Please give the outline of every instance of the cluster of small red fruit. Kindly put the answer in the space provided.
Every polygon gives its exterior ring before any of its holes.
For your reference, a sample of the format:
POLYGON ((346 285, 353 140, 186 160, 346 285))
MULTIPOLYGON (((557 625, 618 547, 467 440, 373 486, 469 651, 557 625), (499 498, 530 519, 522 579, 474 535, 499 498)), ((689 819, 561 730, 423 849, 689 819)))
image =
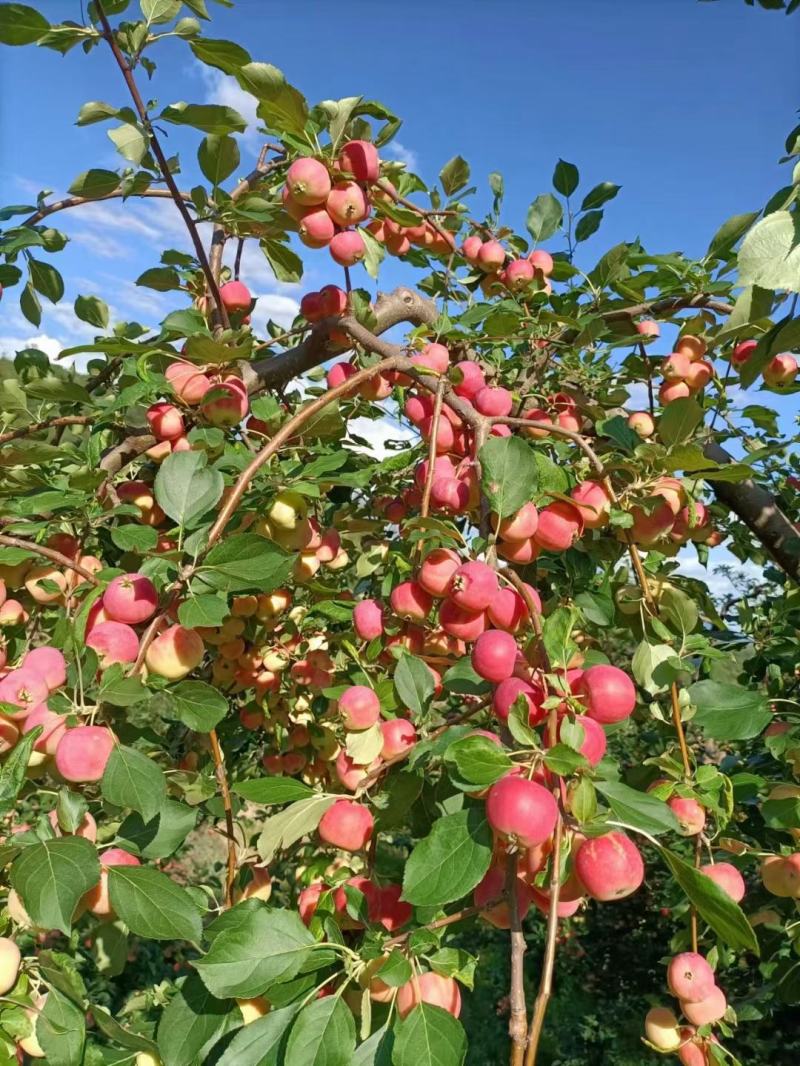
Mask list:
POLYGON ((676 1052, 683 1066, 707 1066, 715 1060, 711 1058, 710 1046, 719 1042, 713 1034, 706 1036, 697 1033, 698 1027, 708 1026, 722 1020, 727 1009, 726 996, 716 983, 714 970, 703 956, 693 951, 678 954, 669 961, 667 972, 667 981, 670 992, 679 1000, 681 1012, 689 1024, 681 1024, 673 1011, 667 1007, 654 1007, 647 1014, 644 1027, 647 1041, 657 1050, 663 1052, 676 1052))

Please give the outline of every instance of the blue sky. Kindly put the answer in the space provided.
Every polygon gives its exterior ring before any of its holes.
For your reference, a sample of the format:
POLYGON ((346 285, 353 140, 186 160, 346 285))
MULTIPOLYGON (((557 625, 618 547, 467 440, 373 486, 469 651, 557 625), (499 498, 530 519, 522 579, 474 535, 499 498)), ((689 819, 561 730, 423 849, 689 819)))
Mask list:
MULTIPOLYGON (((600 229, 578 252, 578 265, 591 266, 606 246, 639 236, 649 250, 702 253, 719 224, 734 213, 757 209, 789 176, 777 165, 785 136, 794 125, 800 79, 800 18, 748 7, 740 0, 548 0, 487 3, 472 0, 408 1, 402 7, 359 0, 282 4, 260 0, 239 0, 230 11, 208 3, 214 17, 205 34, 239 41, 257 58, 278 65, 310 101, 359 94, 381 100, 405 119, 394 151, 430 182, 450 157, 459 152, 470 162, 480 209, 488 205, 486 178, 491 170, 501 170, 508 188, 503 220, 522 231, 527 204, 540 192, 548 191, 554 163, 559 156, 579 165, 583 192, 602 179, 623 185, 600 229)), ((124 86, 104 47, 86 57, 78 50, 66 56, 33 48, 4 49, 0 70, 0 156, 4 161, 0 202, 28 202, 40 187, 63 192, 77 174, 91 166, 115 168, 119 162, 102 124, 78 129, 73 124, 81 103, 94 98, 127 105, 124 86)), ((0 306, 0 351, 7 354, 34 339, 52 355, 88 332, 72 315, 71 302, 79 292, 102 294, 120 317, 155 323, 173 298, 136 288, 130 281, 156 262, 162 245, 185 246, 179 222, 169 204, 149 202, 128 208, 113 202, 65 213, 53 219, 72 241, 54 260, 68 279, 68 293, 60 306, 47 308, 39 331, 23 322, 10 292, 0 306)), ((169 41, 156 52, 159 70, 143 91, 163 105, 180 100, 227 102, 247 113, 246 100, 233 83, 199 68, 184 41, 169 41)), ((303 288, 278 286, 255 253, 246 260, 244 277, 261 296, 256 325, 268 315, 290 320, 300 292, 336 279, 326 252, 310 253, 303 288)), ((193 182, 195 138, 170 127, 168 149, 184 151, 187 185, 193 182)), ((81 18, 78 0, 40 0, 39 8, 52 20, 81 18)), ((257 155, 260 142, 256 134, 242 137, 242 172, 257 155)), ((408 278, 405 267, 391 262, 381 279, 383 289, 408 278)), ((357 283, 370 287, 362 270, 357 283)))

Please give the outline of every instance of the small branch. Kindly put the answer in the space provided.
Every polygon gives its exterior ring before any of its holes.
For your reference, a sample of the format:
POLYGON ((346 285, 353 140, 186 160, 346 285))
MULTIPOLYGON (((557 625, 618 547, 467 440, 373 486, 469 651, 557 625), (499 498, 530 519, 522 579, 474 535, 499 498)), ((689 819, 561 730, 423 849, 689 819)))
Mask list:
POLYGON ((517 853, 513 852, 508 854, 507 863, 505 888, 510 914, 510 1003, 509 1034, 511 1041, 511 1051, 510 1062, 511 1066, 523 1066, 527 1037, 527 1012, 524 985, 524 958, 526 950, 526 944, 519 913, 517 886, 517 853))
POLYGON ((558 915, 558 908, 560 892, 560 861, 562 826, 560 807, 554 834, 554 843, 551 859, 550 897, 546 933, 545 950, 538 994, 535 1001, 524 1062, 524 1066, 535 1066, 545 1018, 551 995, 557 943, 558 915))
POLYGON ((44 429, 77 425, 85 425, 96 420, 96 415, 88 415, 84 416, 61 416, 35 423, 31 423, 26 426, 0 434, 0 446, 12 441, 24 438, 44 429))
MULTIPOLYGON (((492 901, 482 907, 468 906, 455 913, 416 928, 413 932, 417 932, 421 930, 434 930, 446 927, 476 915, 482 910, 492 907, 492 901)), ((392 947, 404 943, 412 933, 406 932, 390 939, 385 942, 385 947, 392 947)))
POLYGON ((141 96, 129 63, 118 44, 102 5, 102 0, 96 0, 96 11, 103 28, 103 37, 108 44, 123 76, 165 183, 187 229, 214 304, 214 314, 224 328, 228 326, 227 314, 221 301, 217 282, 214 277, 199 234, 181 193, 170 170, 168 162, 156 135, 145 104, 141 96))
MULTIPOLYGON (((86 204, 98 203, 109 200, 125 198, 129 196, 140 198, 152 198, 173 199, 173 193, 167 189, 150 189, 128 193, 120 188, 105 194, 93 197, 71 196, 42 207, 23 221, 22 226, 32 226, 37 224, 45 218, 57 212, 86 204)), ((180 197, 187 205, 192 203, 190 195, 185 192, 179 192, 180 197)))
POLYGON ((234 823, 230 790, 224 764, 224 758, 216 730, 212 729, 209 733, 209 737, 215 769, 215 775, 219 786, 225 814, 227 842, 227 864, 225 888, 226 907, 231 908, 234 903, 234 886, 237 868, 234 829, 234 823))
POLYGON ((94 574, 64 554, 52 548, 30 542, 22 538, 2 534, 0 538, 0 546, 20 548, 41 556, 62 567, 71 570, 93 585, 100 587, 101 583, 94 574))
MULTIPOLYGON (((428 467, 420 512, 421 517, 426 518, 429 513, 431 493, 435 470, 435 463, 437 455, 437 440, 443 402, 443 398, 446 381, 443 377, 439 382, 437 388, 432 418, 428 457, 428 467)), ((419 541, 418 548, 422 545, 423 541, 419 541)))

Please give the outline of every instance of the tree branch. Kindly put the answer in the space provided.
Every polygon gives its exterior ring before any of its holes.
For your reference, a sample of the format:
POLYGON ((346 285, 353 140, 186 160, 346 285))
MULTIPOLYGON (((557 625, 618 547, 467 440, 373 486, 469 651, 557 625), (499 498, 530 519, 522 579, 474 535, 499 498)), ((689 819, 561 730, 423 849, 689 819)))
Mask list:
POLYGON ((225 890, 226 907, 231 908, 234 903, 234 885, 236 874, 236 851, 234 831, 234 823, 230 790, 226 773, 223 754, 216 730, 212 729, 209 733, 209 737, 215 769, 215 775, 219 786, 225 814, 227 843, 227 860, 225 890))
POLYGON ((75 425, 85 425, 95 420, 94 414, 84 416, 61 416, 35 423, 31 423, 23 427, 0 434, 0 446, 12 441, 21 439, 41 430, 45 429, 75 425))
MULTIPOLYGON (((121 188, 100 196, 91 197, 75 196, 67 197, 43 207, 23 221, 22 226, 33 226, 52 214, 78 206, 127 197, 174 199, 173 193, 167 189, 151 189, 127 193, 121 188)), ((179 191, 178 195, 186 204, 192 204, 191 198, 188 193, 179 191)))
POLYGON ((41 556, 55 563, 59 566, 72 571, 94 586, 102 584, 92 572, 62 553, 49 547, 30 542, 22 538, 2 534, 0 538, 0 546, 20 548, 41 556))
POLYGON ((520 917, 517 889, 517 869, 518 859, 516 851, 508 854, 505 887, 510 914, 510 1004, 509 1033, 512 1043, 510 1062, 511 1066, 523 1066, 527 1037, 527 1012, 524 985, 524 958, 526 950, 526 944, 520 917))

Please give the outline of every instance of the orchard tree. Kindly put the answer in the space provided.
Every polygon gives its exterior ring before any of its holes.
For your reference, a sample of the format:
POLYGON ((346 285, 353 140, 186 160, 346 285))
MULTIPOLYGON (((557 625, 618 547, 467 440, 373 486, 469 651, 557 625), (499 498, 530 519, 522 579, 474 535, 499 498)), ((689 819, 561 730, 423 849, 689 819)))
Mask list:
MULTIPOLYGON (((4 872, 0 937, 0 1061, 253 1066, 459 1066, 468 1050, 459 1014, 480 961, 467 949, 476 921, 507 931, 510 964, 509 1045, 495 1060, 534 1066, 565 930, 636 891, 659 866, 671 877, 672 920, 651 914, 665 929, 665 968, 642 1023, 643 1062, 664 1053, 687 1066, 735 1063, 737 1009, 764 1014, 800 993, 800 783, 797 683, 798 463, 779 434, 771 393, 792 393, 798 369, 798 174, 763 207, 725 221, 699 260, 623 242, 588 264, 579 255, 620 189, 610 181, 582 190, 577 166, 561 160, 518 232, 501 219, 503 177, 490 174, 491 211, 473 218, 468 162, 452 158, 432 186, 383 153, 401 123, 384 105, 355 96, 311 106, 275 67, 206 32, 205 0, 92 0, 79 21, 53 25, 27 5, 0 4, 0 41, 72 54, 100 52, 119 73, 119 97, 82 106, 77 126, 103 123, 124 160, 116 172, 89 165, 63 197, 3 209, 0 282, 34 327, 65 285, 50 257, 65 247, 70 218, 86 204, 162 198, 179 216, 190 249, 157 249, 136 284, 171 296, 173 308, 160 323, 113 322, 103 299, 78 294, 74 313, 96 336, 61 355, 90 357, 84 374, 25 348, 2 383, 0 585, 0 859, 4 872), (263 146, 256 159, 241 160, 242 116, 230 106, 152 101, 163 39, 231 78, 255 100, 263 146), (705 562, 723 540, 736 557, 762 565, 770 594, 722 620, 705 583, 680 573, 678 552, 705 562), (304 260, 330 280, 305 293, 292 325, 253 330, 249 256, 262 254, 279 281, 301 282, 304 260), (179 858, 203 839, 224 849, 189 881, 179 858), (407 285, 372 296, 387 254, 407 271, 407 285), (354 419, 376 421, 389 439, 380 457, 365 447, 354 419), (167 131, 195 137, 196 160, 166 153, 167 131), (765 400, 734 410, 730 389, 762 389, 765 400), (747 1002, 728 1001, 726 987, 747 972, 747 1002), (525 953, 536 923, 546 930, 541 960, 525 953), (633 742, 648 753, 634 765, 624 755, 633 742), (414 436, 391 441, 396 423, 414 436)), ((786 161, 800 154, 800 128, 787 140, 786 161)))

